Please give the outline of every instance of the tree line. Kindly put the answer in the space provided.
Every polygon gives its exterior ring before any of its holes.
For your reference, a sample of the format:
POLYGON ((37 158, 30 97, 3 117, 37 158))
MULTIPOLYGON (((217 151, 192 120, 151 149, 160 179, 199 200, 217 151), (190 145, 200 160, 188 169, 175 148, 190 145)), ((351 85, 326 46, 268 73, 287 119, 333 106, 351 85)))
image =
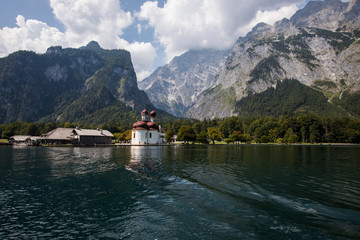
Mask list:
MULTIPOLYGON (((340 118, 328 117, 322 117, 312 114, 303 114, 296 116, 283 116, 279 117, 265 116, 256 118, 244 117, 231 117, 211 120, 207 119, 201 121, 192 119, 181 119, 169 120, 159 123, 165 131, 165 138, 169 143, 175 140, 189 143, 195 142, 202 143, 215 143, 215 141, 224 141, 228 143, 245 142, 270 143, 360 143, 360 120, 349 117, 340 118)), ((26 135, 39 136, 52 130, 58 127, 75 127, 95 129, 99 128, 108 130, 113 133, 116 139, 123 142, 129 141, 131 138, 132 123, 123 121, 119 123, 112 121, 98 125, 88 125, 73 123, 36 123, 20 122, 0 124, 0 135, 2 139, 7 139, 14 135, 26 135)))
POLYGON ((272 143, 360 143, 360 120, 349 117, 340 118, 328 117, 321 117, 310 113, 296 116, 282 116, 278 117, 264 116, 256 118, 236 117, 232 117, 221 119, 197 121, 195 120, 177 120, 165 124, 167 142, 173 140, 173 135, 177 136, 177 141, 208 143, 222 140, 228 143, 241 142, 272 143))

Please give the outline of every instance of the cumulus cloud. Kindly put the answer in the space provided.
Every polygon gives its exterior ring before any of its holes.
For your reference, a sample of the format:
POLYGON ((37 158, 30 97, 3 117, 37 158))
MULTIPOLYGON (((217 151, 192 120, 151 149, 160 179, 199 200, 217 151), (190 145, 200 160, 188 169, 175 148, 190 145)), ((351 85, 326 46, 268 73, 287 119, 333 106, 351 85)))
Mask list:
POLYGON ((292 15, 297 9, 296 4, 302 3, 306 0, 255 0, 251 1, 243 0, 184 0, 180 1, 176 0, 168 0, 163 7, 159 7, 157 1, 148 1, 143 4, 137 16, 141 20, 147 21, 149 25, 155 29, 155 36, 164 47, 169 60, 178 55, 190 49, 203 48, 215 48, 222 49, 231 47, 232 45, 239 36, 244 35, 256 24, 255 22, 263 21, 270 23, 292 15))
POLYGON ((50 0, 50 4, 57 19, 59 19, 61 23, 63 23, 66 29, 67 41, 71 43, 78 43, 80 46, 92 40, 98 41, 103 47, 108 48, 116 47, 116 43, 115 43, 119 36, 123 34, 123 30, 131 25, 133 20, 130 12, 125 12, 122 10, 118 0, 79 0, 75 1, 71 0, 50 0))
POLYGON ((65 44, 65 35, 56 28, 50 27, 45 23, 35 20, 29 20, 25 21, 24 17, 21 15, 17 15, 16 21, 17 27, 11 28, 6 27, 0 30, 0 38, 1 42, 0 49, 0 56, 4 56, 12 52, 19 50, 32 50, 38 52, 43 52, 50 46, 45 44, 60 45, 65 44))
POLYGON ((138 80, 140 81, 151 74, 151 73, 153 62, 156 56, 156 53, 154 47, 149 43, 139 42, 135 42, 131 44, 130 44, 125 48, 130 51, 131 55, 134 60, 135 64, 134 65, 137 75, 138 80))
POLYGON ((270 11, 258 11, 255 18, 250 24, 251 26, 249 27, 252 27, 258 23, 260 22, 264 22, 268 24, 272 25, 277 21, 286 18, 290 19, 291 16, 294 15, 298 8, 295 3, 291 5, 282 7, 276 10, 270 11))
POLYGON ((119 0, 75 0, 50 0, 50 5, 56 18, 64 25, 65 31, 63 32, 40 21, 30 19, 26 20, 23 16, 19 15, 16 19, 17 27, 13 28, 6 27, 0 30, 0 56, 4 56, 12 52, 19 50, 32 50, 38 52, 44 52, 49 46, 60 45, 64 47, 78 47, 86 45, 90 41, 95 40, 104 48, 110 49, 117 48, 121 48, 131 51, 132 59, 136 73, 143 78, 144 74, 152 69, 152 64, 155 57, 155 50, 151 43, 142 43, 136 42, 130 43, 121 38, 124 29, 128 28, 134 22, 130 12, 126 12, 122 10, 119 0))

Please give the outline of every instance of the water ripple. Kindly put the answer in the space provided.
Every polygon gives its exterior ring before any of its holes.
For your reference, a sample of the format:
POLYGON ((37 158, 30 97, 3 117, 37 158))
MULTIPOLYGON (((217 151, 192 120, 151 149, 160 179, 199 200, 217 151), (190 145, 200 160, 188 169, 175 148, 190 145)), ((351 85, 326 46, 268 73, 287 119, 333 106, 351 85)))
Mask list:
POLYGON ((359 229, 360 223, 360 164, 356 158, 360 153, 357 148, 339 148, 334 154, 332 149, 315 147, 291 146, 287 147, 255 146, 198 146, 182 147, 171 148, 46 148, 8 149, 0 154, 0 239, 205 239, 357 239, 360 235, 359 229))

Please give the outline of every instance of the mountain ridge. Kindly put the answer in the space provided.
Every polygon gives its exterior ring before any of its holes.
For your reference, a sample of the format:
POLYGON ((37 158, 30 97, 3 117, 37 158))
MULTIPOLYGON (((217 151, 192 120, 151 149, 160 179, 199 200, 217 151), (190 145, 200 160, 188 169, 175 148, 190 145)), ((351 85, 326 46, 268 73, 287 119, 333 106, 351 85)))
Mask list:
MULTIPOLYGON (((134 121, 143 108, 156 109, 149 100, 145 92, 138 89, 136 77, 129 52, 125 50, 103 50, 97 42, 91 42, 87 45, 78 49, 57 47, 49 47, 45 54, 39 54, 29 51, 19 51, 0 59, 0 122, 29 121, 62 121, 90 123, 98 124, 109 121, 134 121)), ((164 113, 163 115, 170 116, 164 113)))
MULTIPOLYGON (((270 88, 275 88, 278 83, 286 79, 296 79, 302 84, 322 93, 326 96, 330 104, 340 105, 342 93, 346 91, 354 93, 360 90, 358 63, 360 58, 359 25, 355 28, 360 16, 350 18, 350 22, 341 21, 342 27, 334 31, 326 29, 301 27, 297 26, 296 22, 286 19, 276 22, 273 26, 262 23, 258 24, 244 37, 239 38, 228 57, 223 69, 219 72, 213 85, 199 97, 199 101, 187 112, 185 116, 198 119, 211 118, 218 118, 242 115, 237 106, 242 99, 261 93, 270 88)), ((359 1, 355 2, 345 3, 346 7, 343 7, 340 15, 344 16, 359 6, 359 1)), ((300 10, 294 15, 312 16, 311 8, 305 6, 304 10, 300 10)), ((342 1, 336 0, 328 0, 321 3, 331 9, 342 1)), ((359 112, 350 111, 345 114, 352 116, 359 116, 359 112)), ((333 11, 326 14, 338 14, 339 12, 333 11)), ((330 116, 339 114, 334 112, 329 112, 330 116)), ((322 19, 315 25, 321 25, 322 19)), ((288 114, 297 114, 293 112, 288 114)))
POLYGON ((201 50, 191 50, 180 56, 175 57, 169 64, 158 68, 150 76, 139 83, 139 88, 145 91, 148 95, 151 101, 155 106, 176 116, 181 117, 185 114, 188 109, 197 101, 197 97, 212 84, 216 74, 221 68, 225 61, 228 50, 219 50, 203 49, 201 50))

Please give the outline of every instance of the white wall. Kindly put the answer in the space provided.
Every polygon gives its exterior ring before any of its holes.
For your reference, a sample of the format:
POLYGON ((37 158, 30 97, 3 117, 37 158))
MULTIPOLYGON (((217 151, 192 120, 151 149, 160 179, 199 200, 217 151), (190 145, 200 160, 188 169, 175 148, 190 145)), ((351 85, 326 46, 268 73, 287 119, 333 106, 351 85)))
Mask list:
POLYGON ((160 133, 156 130, 132 130, 132 144, 158 144, 159 142, 160 137, 160 133), (135 133, 135 138, 134 136, 135 133))

